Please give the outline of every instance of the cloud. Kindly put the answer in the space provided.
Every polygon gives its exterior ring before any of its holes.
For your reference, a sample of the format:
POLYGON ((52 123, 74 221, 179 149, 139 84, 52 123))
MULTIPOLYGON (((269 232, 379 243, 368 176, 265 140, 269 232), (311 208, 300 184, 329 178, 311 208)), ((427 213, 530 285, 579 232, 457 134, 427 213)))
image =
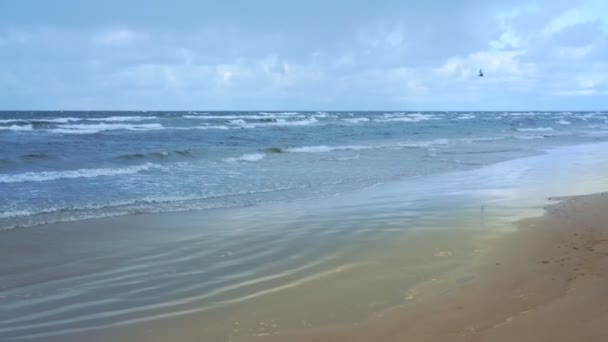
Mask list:
POLYGON ((602 3, 597 1, 555 2, 539 0, 530 5, 528 1, 409 2, 379 1, 373 3, 341 0, 323 5, 316 1, 286 4, 276 1, 264 0, 258 4, 234 1, 167 7, 151 6, 145 15, 134 4, 126 5, 120 13, 111 14, 95 4, 79 3, 76 8, 90 14, 87 20, 60 13, 64 0, 58 0, 53 6, 42 5, 30 17, 0 15, 0 91, 13 94, 2 98, 5 108, 55 108, 76 109, 81 106, 103 109, 137 108, 142 109, 272 109, 295 108, 338 109, 504 109, 536 106, 540 98, 548 109, 559 109, 566 94, 573 105, 595 106, 593 97, 606 91, 605 62, 608 58, 607 11, 600 11, 602 3), (475 75, 481 67, 487 76, 481 80, 475 75))
POLYGON ((143 36, 127 28, 119 28, 117 29, 112 29, 108 30, 98 33, 93 37, 93 41, 98 44, 116 46, 130 43, 143 36))

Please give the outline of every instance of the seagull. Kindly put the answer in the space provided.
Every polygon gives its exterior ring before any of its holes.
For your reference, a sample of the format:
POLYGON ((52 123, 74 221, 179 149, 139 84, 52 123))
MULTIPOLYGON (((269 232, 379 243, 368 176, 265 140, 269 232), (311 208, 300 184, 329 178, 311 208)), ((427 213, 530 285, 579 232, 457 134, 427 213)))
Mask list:
POLYGON ((478 77, 483 77, 484 75, 482 69, 480 69, 479 72, 478 77))

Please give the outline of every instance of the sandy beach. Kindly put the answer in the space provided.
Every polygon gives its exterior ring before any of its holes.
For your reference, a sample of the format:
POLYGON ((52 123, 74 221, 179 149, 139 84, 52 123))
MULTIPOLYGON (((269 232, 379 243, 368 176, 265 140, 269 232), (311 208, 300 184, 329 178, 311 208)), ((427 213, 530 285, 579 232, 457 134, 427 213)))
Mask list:
MULTIPOLYGON (((421 282, 404 294, 404 304, 350 318, 349 322, 325 324, 302 322, 300 326, 288 324, 290 316, 298 316, 298 311, 305 311, 320 319, 335 303, 357 302, 356 295, 369 296, 364 290, 369 284, 358 284, 354 292, 339 289, 348 279, 332 277, 324 281, 320 276, 319 284, 272 293, 241 307, 239 314, 221 315, 193 315, 157 321, 132 328, 114 330, 109 334, 99 334, 100 340, 151 341, 349 341, 591 341, 605 341, 608 337, 608 305, 606 301, 608 282, 608 193, 561 199, 558 203, 548 206, 544 216, 519 221, 517 231, 478 240, 476 263, 459 271, 452 277, 421 282), (231 332, 225 336, 215 335, 222 327, 231 332), (323 294, 339 294, 339 299, 325 298, 323 294), (470 275, 462 282, 464 273, 470 275), (298 297, 308 292, 307 298, 298 297), (209 327, 212 321, 218 325, 209 327)), ((433 252, 436 257, 456 258, 457 244, 461 249, 472 248, 467 243, 455 244, 447 251, 433 252)), ((416 241, 422 249, 431 246, 422 237, 416 241)), ((461 232, 460 239, 471 239, 470 235, 461 232)), ((367 280, 376 275, 367 273, 367 280)))
POLYGON ((269 339, 273 341, 607 341, 608 305, 606 300, 608 281, 608 193, 586 196, 560 199, 559 203, 549 206, 544 217, 521 220, 517 232, 494 241, 492 251, 484 258, 486 262, 478 267, 476 281, 448 294, 441 294, 431 291, 417 299, 415 303, 387 311, 383 317, 371 319, 355 327, 344 327, 302 334, 286 335, 269 339))

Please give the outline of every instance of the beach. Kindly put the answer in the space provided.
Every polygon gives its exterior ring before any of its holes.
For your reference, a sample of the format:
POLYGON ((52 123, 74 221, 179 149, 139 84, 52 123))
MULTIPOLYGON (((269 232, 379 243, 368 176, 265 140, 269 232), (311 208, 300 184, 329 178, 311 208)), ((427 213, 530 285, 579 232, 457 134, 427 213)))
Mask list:
POLYGON ((0 336, 4 340, 49 341, 361 341, 435 340, 498 341, 515 339, 537 341, 602 340, 604 265, 605 195, 553 198, 557 196, 580 196, 608 189, 603 175, 608 168, 605 143, 559 147, 538 155, 508 160, 475 169, 415 177, 380 184, 330 196, 245 206, 181 212, 146 213, 57 223, 5 231, 0 242, 2 257, 9 261, 0 267, 1 280, 0 336))
MULTIPOLYGON (((467 279, 434 279, 420 283, 405 294, 407 303, 351 319, 348 323, 344 322, 323 323, 317 322, 335 299, 327 296, 346 296, 337 301, 355 303, 359 298, 341 288, 322 288, 304 285, 305 290, 286 289, 284 294, 275 293, 244 306, 238 314, 229 317, 197 315, 145 324, 136 329, 117 329, 110 335, 102 334, 99 340, 154 341, 210 341, 215 340, 240 341, 521 341, 605 341, 608 335, 605 328, 608 318, 608 306, 605 301, 608 282, 608 210, 608 193, 559 199, 558 203, 547 206, 544 216, 518 221, 518 230, 483 242, 486 247, 478 258, 479 262, 466 270, 472 275, 467 279), (315 317, 298 325, 288 321, 299 311, 315 317), (215 335, 209 331, 221 327, 231 332, 226 336, 215 335), (210 329, 209 322, 217 324, 210 329)), ((320 286, 337 286, 350 280, 338 276, 330 280, 319 277, 320 286)), ((443 239, 471 239, 470 235, 461 232, 460 236, 443 235, 443 239)), ((346 270, 346 265, 324 275, 329 277, 346 270)), ((428 248, 430 242, 419 236, 417 242, 428 248)), ((451 241, 452 252, 465 246, 451 241)), ((369 284, 357 284, 359 290, 369 284)), ((429 237, 436 242, 437 235, 429 237)), ((378 291, 383 285, 375 284, 378 291)), ((366 278, 374 276, 367 273, 366 278)))

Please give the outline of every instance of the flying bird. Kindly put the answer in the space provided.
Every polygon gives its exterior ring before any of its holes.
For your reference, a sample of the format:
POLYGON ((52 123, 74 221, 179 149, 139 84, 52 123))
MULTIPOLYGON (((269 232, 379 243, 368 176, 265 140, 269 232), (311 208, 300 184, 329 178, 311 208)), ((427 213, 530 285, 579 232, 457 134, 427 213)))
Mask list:
POLYGON ((480 69, 479 72, 478 77, 483 77, 484 75, 482 69, 480 69))

